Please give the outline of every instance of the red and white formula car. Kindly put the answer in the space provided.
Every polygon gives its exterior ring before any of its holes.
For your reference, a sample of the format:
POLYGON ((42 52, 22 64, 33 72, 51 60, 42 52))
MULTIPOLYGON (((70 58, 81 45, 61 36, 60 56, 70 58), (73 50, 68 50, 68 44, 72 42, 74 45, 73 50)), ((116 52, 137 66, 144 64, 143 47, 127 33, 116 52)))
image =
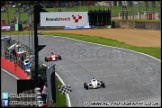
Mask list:
POLYGON ((45 61, 47 62, 50 61, 54 61, 61 60, 62 59, 60 55, 53 54, 53 53, 52 51, 51 55, 50 55, 47 57, 45 57, 45 61))

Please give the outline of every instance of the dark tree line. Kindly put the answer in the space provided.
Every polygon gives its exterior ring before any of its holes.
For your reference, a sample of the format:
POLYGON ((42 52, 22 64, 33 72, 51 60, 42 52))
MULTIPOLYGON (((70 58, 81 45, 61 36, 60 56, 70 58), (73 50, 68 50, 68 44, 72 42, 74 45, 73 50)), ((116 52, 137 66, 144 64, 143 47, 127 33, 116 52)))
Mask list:
POLYGON ((10 4, 12 2, 12 4, 18 4, 16 3, 27 4, 35 4, 36 2, 39 3, 55 3, 68 2, 74 2, 72 1, 60 1, 62 2, 59 1, 1 1, 1 7, 3 5, 10 4))
MULTIPOLYGON (((15 4, 19 3, 24 4, 34 4, 35 2, 39 3, 43 3, 43 1, 1 1, 1 6, 9 4, 15 4)), ((57 1, 52 1, 55 2, 57 1)))
MULTIPOLYGON (((79 5, 79 4, 82 5, 87 5, 89 1, 5 1, 1 1, 1 6, 7 5, 8 4, 12 4, 17 5, 15 4, 21 3, 21 5, 25 4, 26 6, 26 4, 31 5, 36 3, 37 2, 37 3, 50 4, 56 5, 56 3, 59 7, 61 4, 72 3, 79 5)), ((95 2, 97 1, 90 1, 93 5, 94 3, 95 2)))

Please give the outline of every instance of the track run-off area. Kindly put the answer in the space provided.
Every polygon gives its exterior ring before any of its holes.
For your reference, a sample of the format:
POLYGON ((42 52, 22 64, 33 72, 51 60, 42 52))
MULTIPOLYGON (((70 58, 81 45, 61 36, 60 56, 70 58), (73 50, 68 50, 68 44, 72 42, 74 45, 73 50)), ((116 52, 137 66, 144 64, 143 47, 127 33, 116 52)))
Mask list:
MULTIPOLYGON (((152 105, 157 106, 161 106, 161 60, 155 58, 144 54, 129 50, 101 45, 88 42, 80 41, 61 37, 53 36, 47 36, 39 35, 39 45, 46 45, 46 47, 42 49, 39 53, 39 58, 42 62, 48 66, 52 66, 52 64, 56 64, 56 70, 57 74, 61 77, 65 84, 70 85, 72 89, 72 93, 69 93, 70 103, 72 107, 89 106, 117 106, 130 105, 129 102, 133 103, 137 105, 143 105, 147 106, 152 105), (84 90, 84 82, 89 82, 93 77, 104 82, 106 87, 104 88, 84 90), (53 52, 62 56, 62 60, 58 61, 50 62, 45 62, 44 58, 52 53, 53 52), (102 104, 93 104, 96 102, 100 103, 102 104), (142 103, 134 103, 139 101, 142 103)), ((29 36, 19 36, 20 41, 25 44, 29 45, 29 36)), ((12 36, 12 39, 18 40, 18 36, 12 36)), ((32 44, 30 44, 30 47, 33 47, 32 44)))
POLYGON ((12 93, 17 93, 17 81, 19 78, 7 71, 1 68, 1 93, 5 92, 12 93))

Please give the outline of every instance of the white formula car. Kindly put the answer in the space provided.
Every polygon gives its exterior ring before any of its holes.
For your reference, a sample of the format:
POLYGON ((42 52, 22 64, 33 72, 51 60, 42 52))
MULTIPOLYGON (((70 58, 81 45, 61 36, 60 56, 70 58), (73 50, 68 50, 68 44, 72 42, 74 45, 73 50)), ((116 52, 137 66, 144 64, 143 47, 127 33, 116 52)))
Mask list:
POLYGON ((84 87, 86 90, 91 89, 101 88, 101 87, 105 88, 105 83, 102 81, 96 80, 94 77, 91 81, 90 79, 90 82, 86 83, 84 83, 84 87))
POLYGON ((1 39, 3 41, 7 40, 6 41, 11 39, 11 37, 9 36, 2 36, 1 39))

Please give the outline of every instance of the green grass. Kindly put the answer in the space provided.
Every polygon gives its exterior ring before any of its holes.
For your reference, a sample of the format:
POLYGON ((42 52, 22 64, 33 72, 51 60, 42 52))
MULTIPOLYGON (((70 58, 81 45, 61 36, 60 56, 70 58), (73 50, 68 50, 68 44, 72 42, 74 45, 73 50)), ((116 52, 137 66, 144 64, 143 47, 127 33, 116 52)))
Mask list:
MULTIPOLYGON (((60 93, 58 89, 56 89, 56 104, 55 102, 54 107, 67 107, 66 104, 66 99, 65 95, 63 95, 60 93)), ((60 81, 56 78, 56 85, 62 85, 60 81)))

